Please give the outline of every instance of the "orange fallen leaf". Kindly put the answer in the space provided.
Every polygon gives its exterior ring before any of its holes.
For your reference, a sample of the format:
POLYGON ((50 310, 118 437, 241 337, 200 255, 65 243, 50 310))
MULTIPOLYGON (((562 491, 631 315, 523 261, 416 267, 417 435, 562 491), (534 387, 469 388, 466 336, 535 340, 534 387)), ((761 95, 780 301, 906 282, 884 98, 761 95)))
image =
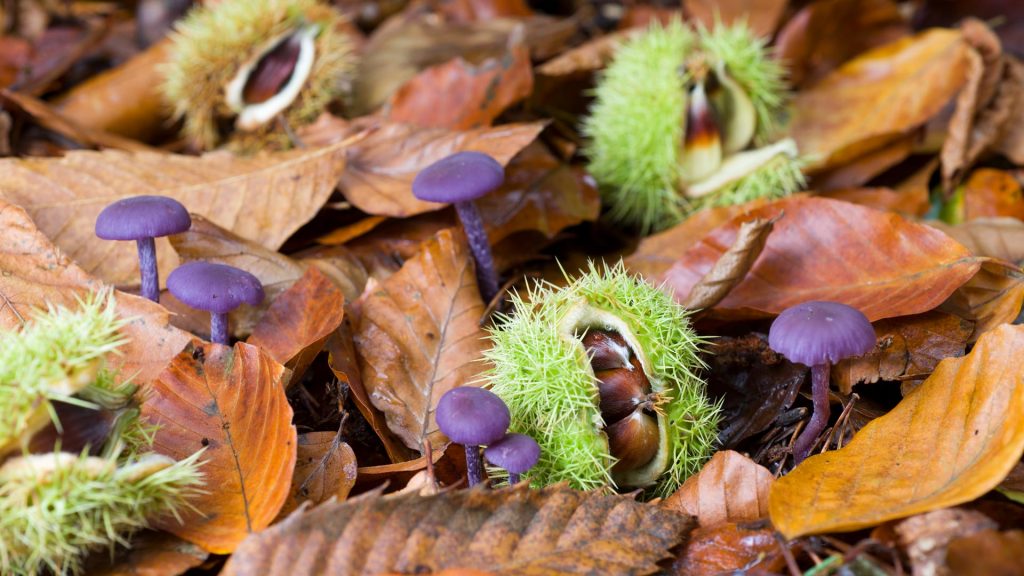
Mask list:
POLYGON ((997 574, 1007 576, 1024 574, 1021 564, 1021 550, 1024 550, 1024 531, 1016 530, 1001 532, 994 530, 987 530, 973 535, 952 540, 947 549, 946 564, 950 573, 960 576, 989 576, 997 574))
POLYGON ((575 491, 563 485, 534 490, 526 486, 497 490, 484 489, 447 491, 427 497, 413 493, 385 497, 375 492, 341 503, 328 503, 291 517, 269 529, 249 537, 232 556, 222 572, 223 576, 299 576, 326 574, 434 573, 453 568, 494 571, 501 574, 648 574, 657 571, 657 562, 671 555, 669 549, 682 542, 692 527, 692 521, 684 514, 640 503, 627 496, 575 491))
POLYGON ((812 169, 818 170, 846 163, 904 135, 932 118, 955 96, 966 83, 970 48, 959 31, 944 29, 932 29, 872 50, 841 66, 809 89, 798 93, 793 102, 794 116, 788 132, 797 142, 801 152, 812 158, 812 169))
POLYGON ((203 448, 204 493, 192 501, 194 509, 184 511, 182 524, 173 518, 161 520, 157 527, 190 541, 213 553, 230 553, 251 532, 262 530, 272 522, 288 496, 296 460, 296 430, 291 422, 293 413, 281 384, 287 370, 261 349, 241 342, 232 347, 194 342, 178 355, 158 378, 145 388, 146 400, 141 411, 144 420, 160 426, 155 435, 154 450, 180 460, 203 448))
POLYGON ((1024 221, 1014 218, 1003 217, 999 218, 979 218, 954 226, 937 221, 927 221, 928 224, 941 230, 958 241, 976 255, 990 257, 1018 264, 1024 264, 1024 221))
POLYGON ((418 255, 407 261, 399 271, 363 296, 358 303, 359 317, 354 333, 354 340, 359 357, 363 383, 373 404, 385 414, 389 428, 412 450, 420 450, 425 439, 433 446, 440 447, 447 441, 438 429, 433 415, 437 400, 451 388, 471 384, 487 367, 481 360, 487 337, 479 323, 484 312, 471 256, 462 234, 448 229, 423 244, 418 255))
POLYGON ((760 256, 748 275, 715 309, 719 313, 748 317, 762 317, 778 313, 790 306, 807 300, 827 300, 838 301, 858 308, 871 320, 930 311, 974 275, 981 263, 962 246, 930 227, 910 222, 896 215, 825 198, 795 197, 768 204, 717 228, 682 254, 671 268, 660 277, 679 299, 686 295, 734 241, 742 222, 754 218, 773 218, 781 215, 760 256))
POLYGON ((773 525, 788 538, 815 533, 856 530, 891 520, 971 501, 997 486, 1024 454, 1024 370, 1024 326, 1003 325, 983 335, 967 357, 942 360, 931 377, 886 415, 875 419, 857 433, 851 443, 840 450, 812 456, 773 484, 769 498, 769 510, 773 525))
POLYGON ((116 556, 112 558, 108 550, 93 554, 89 559, 83 571, 91 576, 177 576, 201 565, 208 558, 209 554, 197 546, 172 535, 162 532, 148 531, 132 536, 130 548, 120 547, 116 550, 116 556))
POLYGON ((998 326, 1015 320, 1024 305, 1024 270, 1013 264, 988 258, 979 258, 982 266, 968 281, 951 294, 949 298, 938 308, 939 311, 951 313, 974 323, 974 330, 968 342, 974 342, 984 333, 998 326))
POLYGON ((750 524, 725 523, 712 527, 699 527, 693 532, 668 572, 674 576, 719 576, 738 572, 751 574, 780 573, 786 566, 780 543, 776 540, 774 530, 762 522, 750 524))
POLYGON ((970 220, 987 217, 1009 217, 1024 221, 1024 191, 1016 178, 1010 172, 989 168, 979 168, 971 173, 964 185, 964 209, 963 220, 970 220))
POLYGON ((740 453, 728 449, 716 453, 697 474, 688 478, 682 486, 664 502, 662 506, 695 516, 701 527, 708 528, 727 523, 740 523, 759 520, 768 515, 768 491, 775 478, 771 472, 740 453))
MULTIPOLYGON (((88 274, 72 261, 38 229, 23 209, 0 199, 0 266, 4 272, 0 275, 0 330, 18 330, 35 309, 44 309, 51 304, 73 308, 77 306, 76 298, 84 298, 89 292, 104 289, 104 284, 88 274)), ((170 325, 167 311, 161 306, 146 299, 117 291, 116 296, 119 315, 133 319, 120 330, 129 341, 120 349, 122 353, 108 358, 110 366, 133 378, 136 383, 143 384, 155 378, 172 358, 178 354, 191 338, 189 334, 170 325)))
POLYGON ((286 366, 294 373, 291 382, 296 381, 323 348, 328 337, 338 328, 344 317, 344 296, 340 289, 315 267, 310 267, 298 281, 274 300, 248 339, 248 343, 261 347, 277 362, 286 366))
POLYGON ((769 38, 773 35, 780 20, 788 4, 788 0, 683 0, 682 4, 686 15, 690 18, 709 28, 721 23, 728 24, 733 24, 739 21, 744 23, 750 27, 756 36, 769 38))
POLYGON ((315 505, 333 498, 344 500, 356 483, 357 471, 356 457, 351 447, 341 439, 336 432, 312 432, 297 436, 297 448, 296 465, 289 496, 278 515, 280 519, 285 517, 305 502, 315 505))
POLYGON ((536 138, 544 126, 543 121, 461 131, 453 131, 441 128, 420 128, 407 124, 386 123, 380 126, 348 152, 348 169, 341 175, 340 190, 355 207, 369 214, 397 217, 406 217, 442 208, 446 205, 418 200, 412 195, 411 184, 417 173, 427 166, 451 154, 461 151, 477 151, 489 154, 503 165, 536 138))
MULTIPOLYGON (((26 209, 42 231, 82 267, 106 281, 121 285, 138 283, 137 249, 133 243, 108 241, 95 237, 94 222, 100 211, 113 201, 140 194, 157 194, 176 198, 191 212, 203 215, 213 222, 270 249, 276 249, 296 230, 313 217, 331 194, 344 167, 347 143, 343 142, 329 147, 245 158, 217 152, 198 157, 151 153, 97 152, 72 151, 62 158, 0 159, 0 188, 3 198, 26 209)), ((167 239, 156 239, 157 256, 163 279, 178 261, 167 239)))

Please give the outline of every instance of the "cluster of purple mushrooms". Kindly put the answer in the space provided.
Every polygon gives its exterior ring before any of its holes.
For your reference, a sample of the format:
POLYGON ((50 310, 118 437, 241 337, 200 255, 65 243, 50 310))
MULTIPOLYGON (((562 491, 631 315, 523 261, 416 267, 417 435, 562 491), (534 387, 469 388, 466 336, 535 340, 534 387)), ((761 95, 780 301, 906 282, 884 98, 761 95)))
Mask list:
MULTIPOLYGON (((144 195, 122 199, 106 207, 96 219, 95 234, 105 240, 136 240, 139 255, 142 295, 155 302, 160 300, 159 279, 155 247, 155 238, 186 232, 191 226, 191 217, 183 205, 174 199, 161 196, 144 195)), ((263 285, 255 276, 243 270, 227 265, 201 261, 193 261, 179 266, 167 277, 167 290, 180 301, 191 307, 211 313, 211 342, 229 345, 228 314, 242 304, 259 305, 264 299, 263 285)))
MULTIPOLYGON (((829 419, 829 376, 831 365, 843 359, 863 355, 875 347, 876 336, 868 319, 859 310, 837 302, 811 301, 784 310, 771 325, 768 346, 791 361, 811 367, 813 411, 811 419, 793 444, 794 461, 798 464, 809 455, 829 419)), ((446 393, 438 404, 436 419, 442 432, 454 442, 465 446, 470 486, 480 482, 484 476, 478 447, 487 446, 485 454, 490 463, 507 469, 511 484, 538 461, 540 449, 532 438, 518 434, 506 434, 509 424, 509 411, 499 397, 484 389, 461 386, 446 393)), ((483 222, 474 201, 504 184, 504 169, 500 163, 486 154, 471 151, 452 154, 419 172, 412 185, 413 195, 420 200, 454 204, 475 261, 479 288, 485 303, 493 300, 499 292, 499 281, 483 222)), ((191 227, 191 218, 185 207, 172 198, 157 196, 135 196, 118 201, 105 208, 96 220, 95 235, 108 240, 135 240, 138 246, 142 296, 159 303, 160 293, 154 238, 185 232, 191 227)), ((254 275, 232 266, 195 260, 177 267, 167 278, 167 290, 187 306, 211 313, 211 342, 229 344, 228 314, 242 304, 259 305, 264 299, 263 286, 254 275)))
POLYGON ((510 413, 508 407, 498 396, 486 389, 471 387, 457 387, 446 392, 439 400, 435 415, 439 429, 453 442, 463 445, 466 457, 468 484, 472 487, 485 479, 479 447, 486 446, 484 457, 492 464, 508 471, 510 485, 518 483, 521 475, 533 467, 539 461, 540 447, 530 436, 507 432, 510 422, 510 413))

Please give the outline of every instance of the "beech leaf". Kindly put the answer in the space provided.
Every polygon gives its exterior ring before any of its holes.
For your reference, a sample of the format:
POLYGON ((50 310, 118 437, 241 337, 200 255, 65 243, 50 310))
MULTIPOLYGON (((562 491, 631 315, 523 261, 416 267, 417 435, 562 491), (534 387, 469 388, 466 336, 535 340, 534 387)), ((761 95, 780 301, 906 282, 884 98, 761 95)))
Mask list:
POLYGON ((336 432, 322 432, 303 433, 297 437, 297 450, 296 465, 289 496, 279 513, 279 517, 285 517, 304 502, 318 504, 333 498, 344 500, 355 485, 357 474, 357 466, 356 457, 351 447, 340 439, 336 432))
POLYGON ((811 457, 774 483, 769 494, 769 510, 773 525, 788 538, 814 533, 856 530, 900 518, 968 502, 995 488, 1020 460, 1024 449, 1024 370, 1024 326, 1003 325, 983 335, 968 356, 943 360, 932 375, 890 412, 868 423, 845 448, 811 457))
POLYGON ((780 544, 776 538, 774 530, 765 522, 747 524, 725 523, 710 527, 699 527, 693 532, 668 573, 675 576, 719 576, 736 573, 753 574, 770 574, 783 573, 785 562, 780 544))
MULTIPOLYGON (((273 154, 256 157, 237 157, 221 151, 198 157, 153 153, 71 151, 61 158, 0 159, 0 193, 6 201, 23 206, 45 234, 88 272, 117 285, 138 284, 137 248, 133 243, 102 240, 94 234, 95 218, 106 205, 123 198, 143 194, 167 195, 181 202, 190 212, 202 215, 220 226, 270 249, 277 249, 289 236, 317 213, 335 187, 345 166, 346 141, 325 148, 273 154)), ((167 239, 156 239, 159 269, 169 272, 178 261, 167 239)))
POLYGON ((697 474, 688 478, 681 487, 664 502, 663 506, 695 516, 700 526, 706 528, 729 522, 739 523, 759 520, 766 517, 768 512, 768 491, 775 477, 769 470, 757 464, 748 457, 735 451, 725 450, 716 453, 697 474))
POLYGON ((658 570, 657 561, 670 556, 669 549, 683 541, 693 523, 686 515, 637 502, 627 496, 575 491, 561 485, 535 490, 524 487, 496 490, 482 489, 450 491, 430 497, 411 494, 382 497, 376 492, 342 503, 327 503, 312 510, 293 515, 281 523, 246 540, 224 568, 223 576, 333 574, 339 576, 388 572, 411 573, 433 573, 452 568, 483 570, 505 574, 652 574, 658 570))
POLYGON ((759 258, 747 275, 715 309, 723 314, 745 317, 761 317, 777 314, 792 305, 809 300, 828 300, 841 302, 858 308, 871 320, 925 312, 938 305, 975 274, 982 262, 949 237, 927 226, 910 222, 894 214, 825 198, 795 197, 768 204, 717 228, 686 251, 661 278, 678 298, 685 294, 707 273, 735 241, 743 222, 752 218, 771 218, 785 214, 776 224, 759 258))
POLYGON ((422 245, 419 253, 405 263, 399 271, 365 294, 359 301, 360 314, 354 335, 364 385, 374 406, 385 414, 388 426, 410 449, 420 450, 426 438, 435 447, 442 446, 446 440, 440 432, 434 419, 434 409, 441 396, 450 389, 472 383, 486 367, 480 359, 485 348, 486 334, 478 323, 484 312, 471 256, 462 235, 447 228, 422 245))
POLYGON ((194 341, 175 358, 161 375, 146 388, 146 399, 142 407, 142 418, 160 427, 155 436, 154 450, 176 459, 182 459, 203 448, 205 492, 191 501, 193 509, 183 511, 181 524, 172 517, 159 521, 157 527, 190 541, 213 553, 230 553, 250 532, 262 530, 272 522, 288 496, 296 460, 296 430, 291 422, 293 414, 281 384, 287 370, 261 349, 241 342, 232 348, 194 341))
POLYGON ((682 302, 683 306, 692 310, 700 310, 712 307, 725 298, 733 288, 743 280, 761 253, 777 218, 769 219, 758 218, 742 224, 734 242, 722 255, 705 275, 694 285, 689 294, 682 302))

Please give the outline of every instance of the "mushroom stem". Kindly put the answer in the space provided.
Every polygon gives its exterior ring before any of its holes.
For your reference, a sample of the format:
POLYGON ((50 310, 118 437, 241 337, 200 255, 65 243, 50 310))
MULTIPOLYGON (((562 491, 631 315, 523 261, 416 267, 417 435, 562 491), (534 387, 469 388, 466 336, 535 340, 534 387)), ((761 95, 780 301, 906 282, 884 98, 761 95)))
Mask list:
POLYGON ((228 322, 228 313, 221 313, 211 312, 211 335, 210 333, 211 342, 225 345, 229 345, 228 322))
POLYGON ((795 464, 801 463, 809 454, 816 439, 825 428, 829 419, 830 409, 828 393, 829 389, 830 363, 826 362, 811 367, 813 412, 811 418, 803 431, 794 443, 793 451, 795 464))
POLYGON ((154 238, 150 237, 146 237, 137 239, 138 254, 140 266, 141 290, 142 295, 154 302, 159 302, 159 288, 158 271, 154 238))
POLYGON ((464 229, 476 264, 476 272, 481 294, 485 303, 490 302, 498 292, 499 286, 492 253, 479 211, 473 202, 458 202, 454 205, 464 229))
POLYGON ((513 485, 517 484, 520 480, 520 474, 511 472, 509 472, 508 481, 510 486, 513 485))
POLYGON ((475 445, 465 445, 464 447, 466 458, 468 483, 469 487, 473 487, 482 481, 483 477, 483 466, 479 446, 475 445))

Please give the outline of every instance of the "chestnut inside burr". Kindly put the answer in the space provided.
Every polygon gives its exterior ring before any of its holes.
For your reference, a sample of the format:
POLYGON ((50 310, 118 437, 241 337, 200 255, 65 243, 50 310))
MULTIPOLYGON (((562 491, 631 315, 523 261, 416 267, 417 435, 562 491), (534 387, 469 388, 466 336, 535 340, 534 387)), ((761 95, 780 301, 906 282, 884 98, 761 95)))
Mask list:
POLYGON ((582 342, 588 354, 595 373, 601 413, 605 422, 611 455, 619 460, 613 469, 618 472, 636 469, 646 464, 656 455, 659 443, 659 436, 657 416, 658 394, 653 392, 648 378, 639 359, 619 332, 591 328, 583 335, 582 342))
POLYGON ((246 81, 243 91, 243 102, 248 105, 265 102, 275 95, 287 84, 293 73, 301 51, 301 37, 300 33, 293 33, 285 38, 259 60, 246 81))

